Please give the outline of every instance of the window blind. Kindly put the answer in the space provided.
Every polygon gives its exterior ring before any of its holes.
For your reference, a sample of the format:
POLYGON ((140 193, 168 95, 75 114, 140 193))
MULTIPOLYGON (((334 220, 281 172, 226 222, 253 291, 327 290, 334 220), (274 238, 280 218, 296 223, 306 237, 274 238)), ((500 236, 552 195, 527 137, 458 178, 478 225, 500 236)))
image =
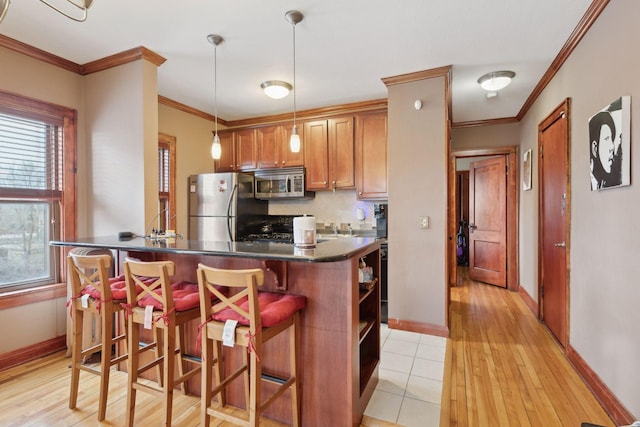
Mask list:
POLYGON ((33 191, 43 190, 57 192, 62 191, 62 127, 57 123, 49 123, 45 121, 26 118, 0 112, 0 188, 33 191))

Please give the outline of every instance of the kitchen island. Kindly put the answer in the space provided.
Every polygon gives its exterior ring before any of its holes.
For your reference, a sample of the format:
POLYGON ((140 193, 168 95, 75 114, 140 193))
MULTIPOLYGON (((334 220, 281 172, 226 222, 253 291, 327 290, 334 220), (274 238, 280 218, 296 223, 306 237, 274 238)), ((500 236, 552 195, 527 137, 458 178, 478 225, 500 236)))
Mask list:
MULTIPOLYGON (((373 238, 343 237, 319 242, 314 249, 300 249, 286 243, 220 242, 135 238, 121 241, 116 237, 78 239, 72 242, 51 242, 51 246, 111 249, 116 257, 116 267, 120 270, 125 257, 134 257, 144 261, 173 260, 176 264, 176 273, 173 279, 196 282, 196 264, 201 263, 214 267, 231 269, 262 268, 266 271, 264 290, 304 295, 307 299, 305 308, 301 313, 301 326, 299 330, 299 368, 302 426, 358 426, 368 402, 377 384, 380 353, 380 290, 375 280, 365 287, 359 285, 358 270, 360 258, 373 270, 373 278, 380 277, 380 242, 373 238)), ((277 374, 288 372, 288 341, 284 335, 265 345, 264 369, 277 374)), ((291 423, 289 391, 266 410, 264 416, 286 423, 291 423)), ((228 397, 231 404, 244 408, 242 381, 229 388, 228 397)), ((198 321, 188 328, 188 353, 198 354, 199 348, 196 343, 198 321)), ((226 370, 231 371, 233 365, 239 363, 242 349, 225 349, 226 370)), ((199 395, 200 385, 198 377, 189 383, 189 392, 199 395)), ((264 384, 265 395, 270 394, 269 385, 264 384)))

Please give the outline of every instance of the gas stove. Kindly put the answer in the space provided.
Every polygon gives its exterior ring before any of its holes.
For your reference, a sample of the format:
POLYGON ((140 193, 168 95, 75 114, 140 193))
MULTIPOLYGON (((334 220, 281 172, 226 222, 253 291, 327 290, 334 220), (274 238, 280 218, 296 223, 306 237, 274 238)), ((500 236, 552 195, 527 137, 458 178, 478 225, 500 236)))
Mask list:
POLYGON ((293 237, 292 233, 280 232, 274 232, 270 233, 264 233, 250 234, 241 239, 246 242, 265 242, 288 243, 293 243, 293 237))

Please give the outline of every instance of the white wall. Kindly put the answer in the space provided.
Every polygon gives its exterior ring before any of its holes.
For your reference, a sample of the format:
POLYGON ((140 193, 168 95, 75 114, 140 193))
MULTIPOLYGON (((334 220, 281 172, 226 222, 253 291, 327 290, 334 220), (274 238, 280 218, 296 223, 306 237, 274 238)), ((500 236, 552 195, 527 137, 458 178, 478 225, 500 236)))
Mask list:
POLYGON ((153 107, 155 119, 144 111, 149 108, 145 103, 149 90, 146 86, 153 77, 146 68, 147 61, 136 61, 85 76, 86 98, 87 160, 88 170, 84 178, 87 182, 87 191, 85 195, 89 209, 86 213, 88 223, 86 232, 88 236, 117 235, 118 231, 131 231, 142 234, 157 212, 157 192, 145 192, 145 188, 157 188, 157 87, 153 96, 155 103, 153 107), (151 146, 148 136, 151 132, 153 136, 151 146))
MULTIPOLYGON (((640 165, 640 150, 633 146, 639 141, 633 127, 640 122, 640 109, 633 106, 640 101, 640 52, 638 48, 640 4, 637 0, 617 0, 611 2, 521 122, 522 151, 532 148, 535 154, 537 147, 537 126, 564 98, 571 97, 571 116, 570 120, 571 152, 570 157, 571 179, 570 312, 569 343, 635 417, 640 417, 640 335, 637 328, 640 323, 640 287, 637 282, 640 275, 640 235, 637 231, 640 214, 640 183, 633 181, 630 187, 591 192, 589 178, 588 117, 622 95, 632 95, 632 148, 631 156, 632 177, 640 165)), ((533 161, 533 191, 521 192, 521 230, 530 229, 531 233, 521 237, 521 245, 529 250, 521 256, 521 282, 532 296, 537 296, 537 260, 528 258, 537 244, 537 162, 533 161)))

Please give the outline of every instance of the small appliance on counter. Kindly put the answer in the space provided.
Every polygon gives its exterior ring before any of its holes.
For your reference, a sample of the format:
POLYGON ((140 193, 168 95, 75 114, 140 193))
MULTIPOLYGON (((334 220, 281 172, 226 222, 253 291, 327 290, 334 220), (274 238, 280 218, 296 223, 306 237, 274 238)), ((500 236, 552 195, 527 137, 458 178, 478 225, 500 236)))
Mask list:
POLYGON ((250 227, 268 214, 268 201, 254 199, 254 175, 246 173, 212 173, 208 174, 191 175, 188 179, 189 195, 189 204, 188 208, 189 222, 188 235, 190 240, 223 241, 233 241, 242 240, 249 232, 250 227))
POLYGON ((293 223, 294 241, 294 245, 299 248, 314 248, 316 245, 316 218, 312 216, 303 216, 294 218, 293 223))

